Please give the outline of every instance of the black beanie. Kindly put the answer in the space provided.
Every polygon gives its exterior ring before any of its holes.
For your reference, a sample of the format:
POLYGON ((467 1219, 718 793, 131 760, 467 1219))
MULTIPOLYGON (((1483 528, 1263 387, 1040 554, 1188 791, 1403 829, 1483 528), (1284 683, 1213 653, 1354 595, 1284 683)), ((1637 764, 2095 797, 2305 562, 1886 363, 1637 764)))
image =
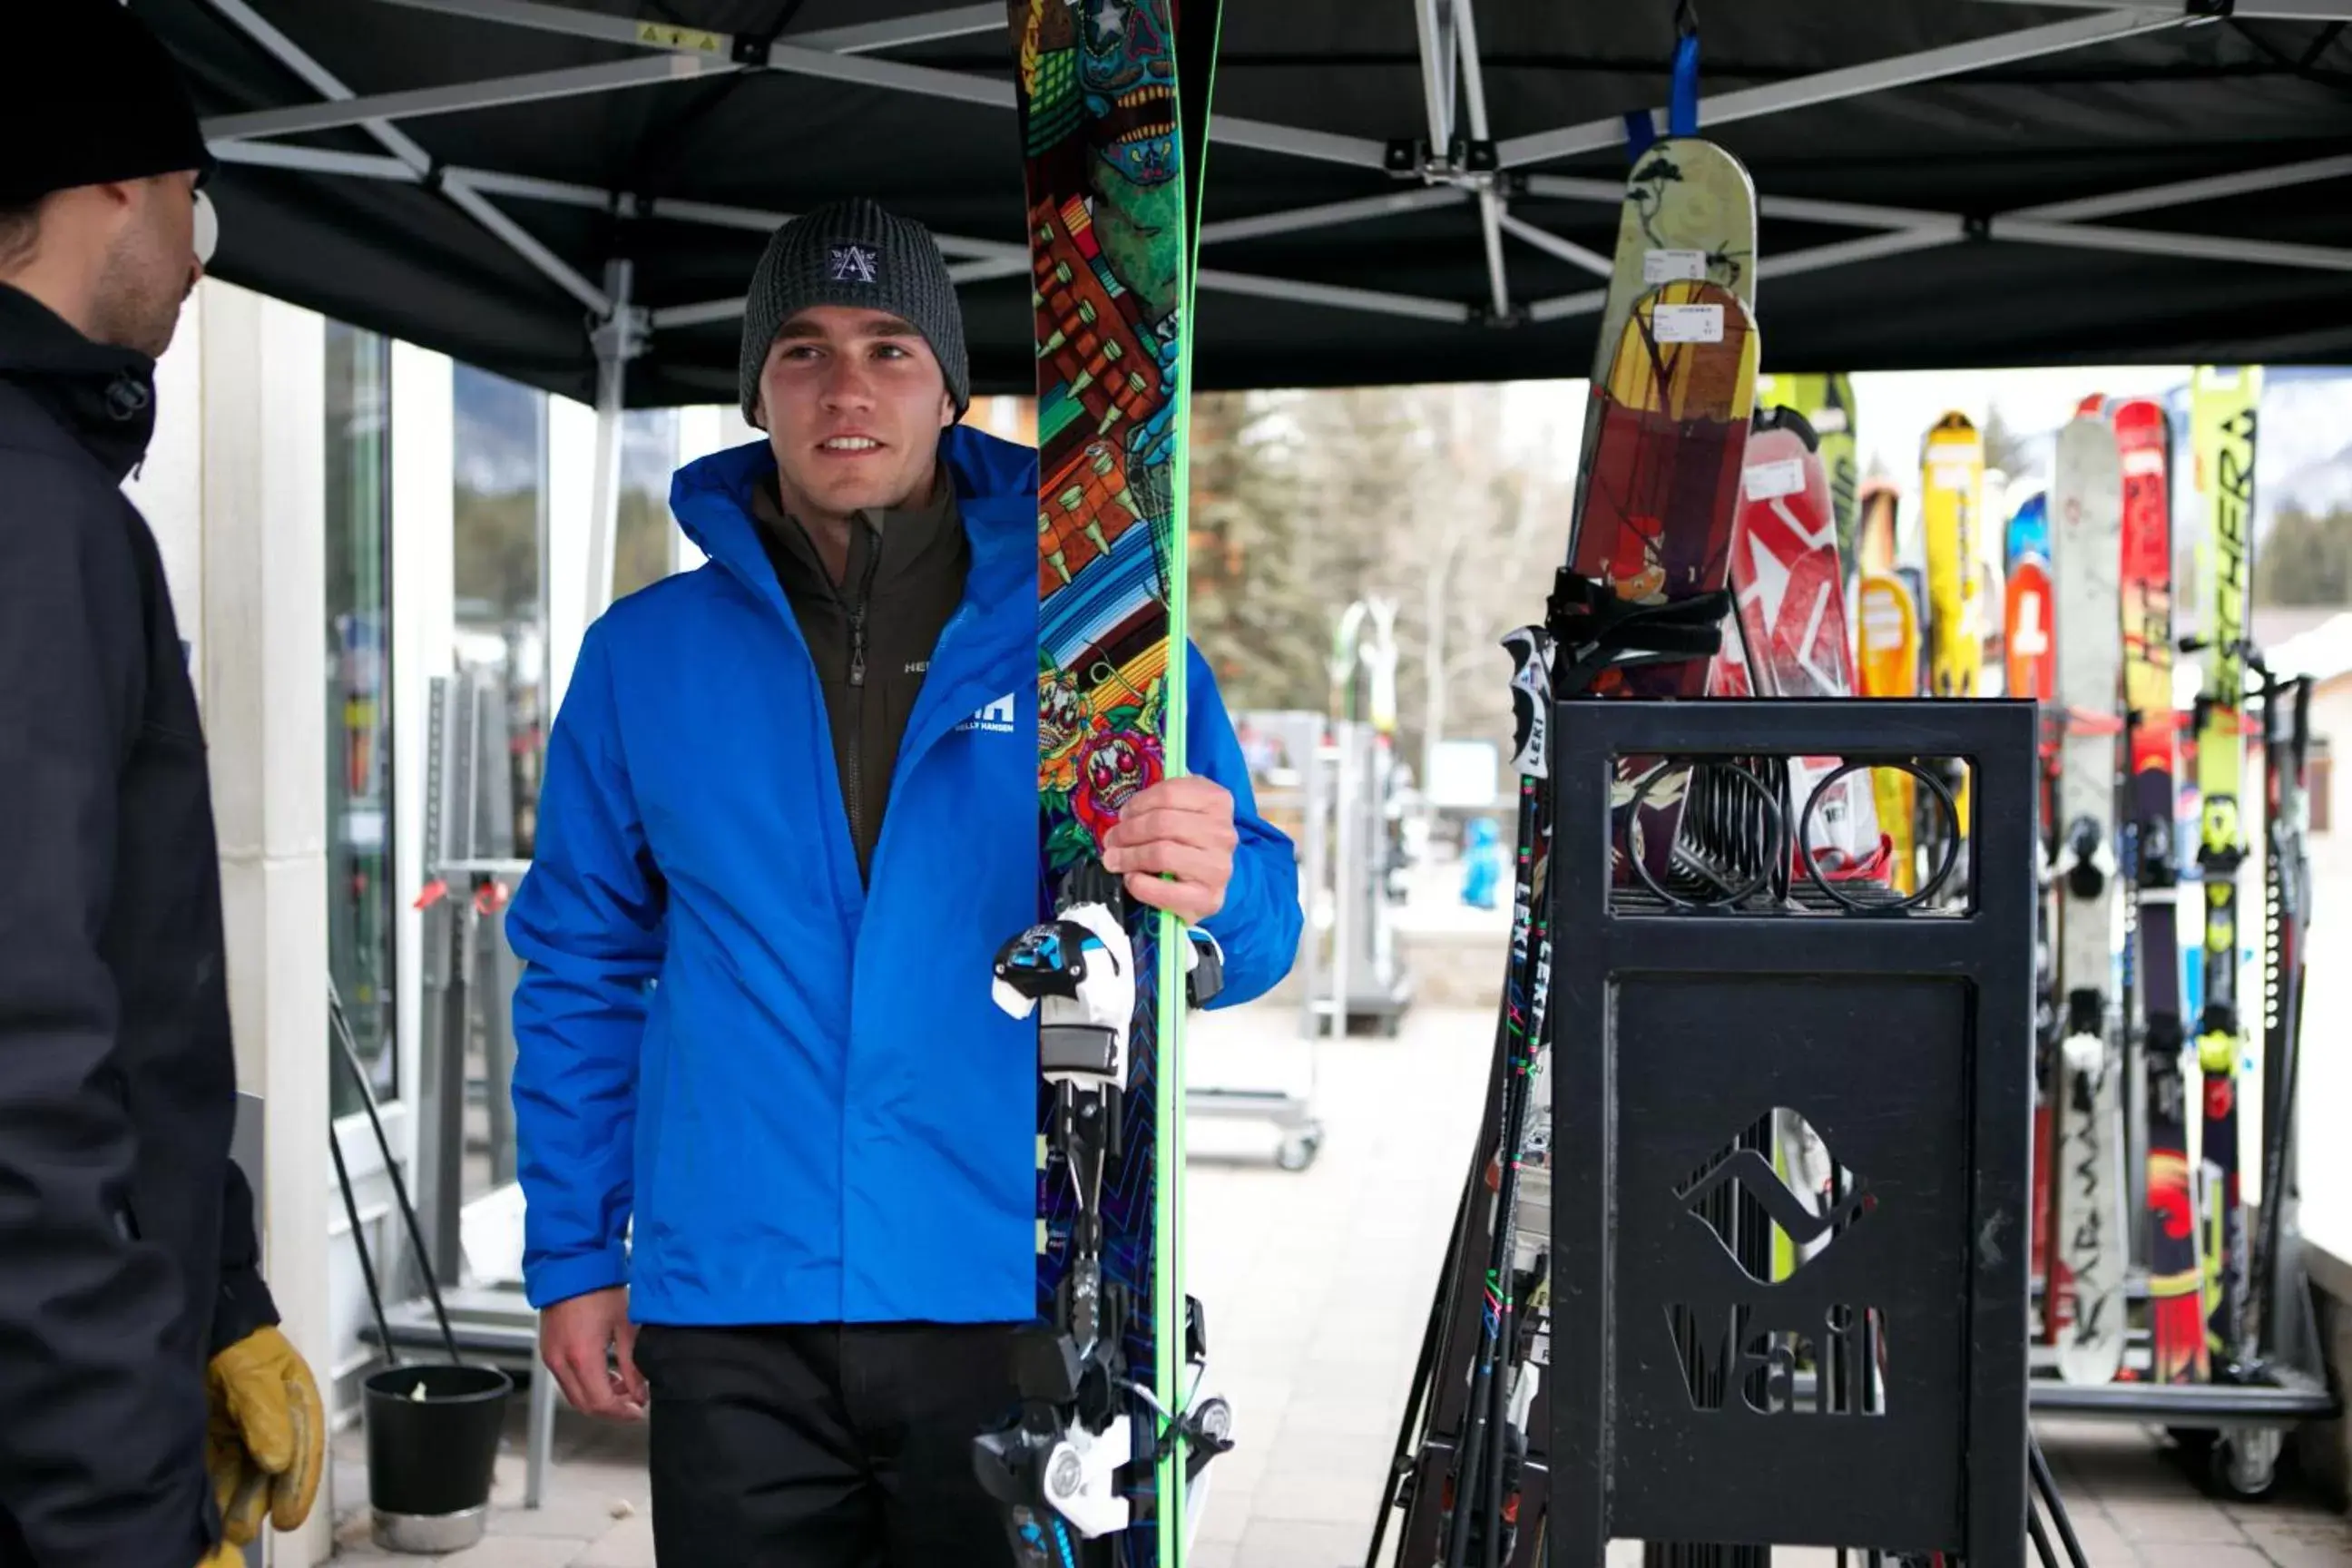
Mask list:
POLYGON ((44 0, 9 8, 0 60, 0 205, 23 205, 57 190, 192 170, 207 178, 215 166, 176 62, 154 35, 118 0, 44 0))
POLYGON ((921 332, 940 366, 960 418, 970 404, 969 374, 960 300, 935 240, 921 224, 890 215, 871 200, 857 198, 824 205, 785 222, 772 236, 757 267, 747 293, 740 355, 740 390, 742 416, 752 423, 761 371, 779 330, 798 311, 814 306, 836 305, 875 309, 896 314, 921 332))

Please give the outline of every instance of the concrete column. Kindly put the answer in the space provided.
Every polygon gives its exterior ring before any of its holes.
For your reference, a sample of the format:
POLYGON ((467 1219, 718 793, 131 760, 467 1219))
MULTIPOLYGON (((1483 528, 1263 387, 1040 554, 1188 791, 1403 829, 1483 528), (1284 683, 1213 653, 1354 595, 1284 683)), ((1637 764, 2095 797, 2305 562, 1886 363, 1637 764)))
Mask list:
MULTIPOLYGON (((241 1088, 264 1100, 266 1180, 260 1194, 265 1270, 289 1337, 322 1376, 331 1365, 326 1253, 333 1181, 321 1137, 329 1114, 325 795, 327 659, 324 602, 324 341, 321 317, 237 289, 207 285, 202 321, 202 684, 220 847, 230 995, 241 1088)), ((320 1507, 301 1531, 273 1545, 278 1564, 324 1563, 331 1552, 331 1510, 320 1507)))

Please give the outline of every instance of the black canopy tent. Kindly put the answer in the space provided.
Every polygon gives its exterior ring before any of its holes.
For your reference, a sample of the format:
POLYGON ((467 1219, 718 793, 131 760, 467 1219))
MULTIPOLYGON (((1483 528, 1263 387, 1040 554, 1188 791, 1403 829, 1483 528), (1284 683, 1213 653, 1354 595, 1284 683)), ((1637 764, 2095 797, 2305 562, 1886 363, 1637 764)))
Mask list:
MULTIPOLYGON (((926 10, 922 0, 131 0, 189 66, 223 170, 220 276, 572 396, 595 397, 594 329, 621 297, 635 325, 628 405, 731 399, 739 295, 766 233, 787 212, 862 191, 930 224, 961 266, 981 391, 1032 390, 1020 171, 1002 4, 926 10)), ((1703 0, 1701 130, 1747 162, 1762 198, 1760 321, 1771 366, 1846 369, 2245 358, 2283 363, 2352 359, 2352 0, 2240 0, 2229 19, 2195 22, 2179 0, 2098 7, 1986 0, 1703 0)), ((1205 388, 1582 374, 1626 157, 1623 112, 1664 102, 1676 17, 1674 1, 1227 0, 1207 197, 1197 373, 1205 388)))
MULTIPOLYGON (((1760 196, 1759 318, 1767 369, 1895 369, 2074 363, 2352 361, 2352 0, 1226 0, 1207 186, 1195 371, 1203 388, 1579 376, 1588 372, 1628 153, 1627 114, 1664 103, 1679 20, 1702 37, 1701 131, 1746 162, 1760 196)), ((861 193, 929 224, 956 265, 979 393, 1033 391, 1021 170, 1003 5, 880 0, 129 0, 186 64, 219 156, 220 277, 599 406, 603 420, 593 560, 607 560, 621 408, 734 400, 740 293, 767 234, 790 211, 861 193)), ((1118 26, 1127 0, 1071 0, 1118 26)))

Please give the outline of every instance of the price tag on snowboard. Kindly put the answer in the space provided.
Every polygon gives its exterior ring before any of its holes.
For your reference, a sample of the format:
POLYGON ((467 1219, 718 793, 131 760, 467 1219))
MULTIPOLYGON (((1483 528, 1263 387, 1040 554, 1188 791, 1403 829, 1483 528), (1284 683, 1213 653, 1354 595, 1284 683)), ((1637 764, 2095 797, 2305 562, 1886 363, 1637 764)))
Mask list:
POLYGON ((1748 467, 1743 473, 1743 482, 1746 494, 1750 500, 1763 501, 1799 493, 1805 488, 1804 467, 1800 459, 1790 458, 1748 467))
POLYGON ((1724 328, 1723 308, 1717 304, 1659 304, 1654 308, 1652 321, 1654 341, 1659 343, 1716 343, 1723 341, 1724 328))
POLYGON ((1706 278, 1706 254, 1704 250, 1653 248, 1645 251, 1643 258, 1643 281, 1647 287, 1675 281, 1705 281, 1706 278))

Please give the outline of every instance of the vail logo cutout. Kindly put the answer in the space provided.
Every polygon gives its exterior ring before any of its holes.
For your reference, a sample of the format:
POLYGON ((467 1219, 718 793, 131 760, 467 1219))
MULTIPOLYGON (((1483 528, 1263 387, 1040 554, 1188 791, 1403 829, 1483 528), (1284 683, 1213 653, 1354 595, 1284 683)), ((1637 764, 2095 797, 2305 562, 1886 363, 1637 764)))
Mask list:
POLYGON ((1700 1173, 1675 1190, 1689 1215, 1718 1239, 1753 1281, 1768 1286, 1790 1277, 1822 1252, 1843 1231, 1875 1208, 1877 1199, 1866 1183, 1833 1162, 1819 1134, 1794 1110, 1777 1109, 1763 1115, 1739 1141, 1717 1152, 1700 1173), (1743 1193, 1760 1208, 1779 1234, 1773 1252, 1780 1260, 1761 1272, 1733 1252, 1710 1209, 1721 1209, 1723 1197, 1743 1193), (1785 1176, 1766 1150, 1777 1151, 1785 1176))
POLYGON ((871 285, 878 280, 878 254, 873 247, 856 244, 832 246, 830 253, 830 274, 832 281, 848 281, 871 285))
POLYGON ((1836 1162, 1816 1131, 1794 1110, 1776 1108, 1758 1119, 1738 1141, 1717 1151, 1700 1172, 1674 1188, 1674 1196, 1755 1284, 1775 1291, 1769 1299, 1665 1305, 1664 1322, 1696 1415, 1884 1416, 1890 1407, 1890 1335, 1886 1313, 1874 1304, 1822 1301, 1802 1288, 1784 1295, 1793 1279, 1877 1205, 1871 1186, 1836 1162), (1742 1252, 1732 1244, 1741 1209, 1760 1210, 1769 1225, 1769 1246, 1742 1252))
POLYGON ((1014 693, 1008 692, 979 710, 969 719, 955 726, 958 731, 979 730, 992 733, 1011 734, 1014 729, 1014 693))

